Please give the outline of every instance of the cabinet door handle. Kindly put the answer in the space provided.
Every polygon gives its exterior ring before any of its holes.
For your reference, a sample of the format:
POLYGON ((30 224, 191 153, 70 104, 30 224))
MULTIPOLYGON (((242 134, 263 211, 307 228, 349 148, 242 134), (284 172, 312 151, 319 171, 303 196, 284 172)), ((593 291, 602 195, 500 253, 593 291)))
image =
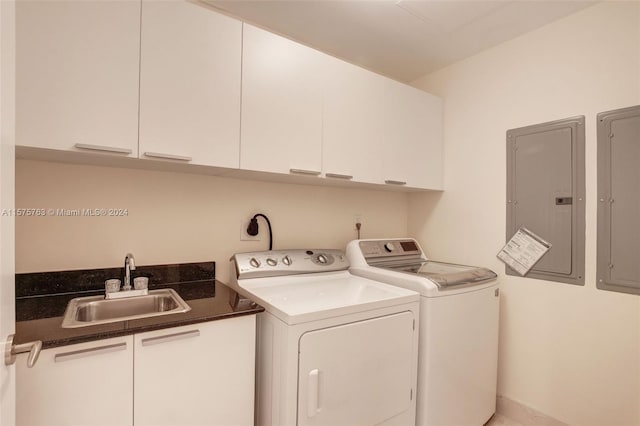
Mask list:
POLYGON ((5 365, 11 365, 15 362, 17 354, 24 353, 29 353, 27 361, 27 367, 32 368, 38 360, 42 346, 42 341, 39 340, 16 345, 13 344, 14 334, 10 334, 5 344, 5 365))
POLYGON ((394 185, 406 185, 407 183, 406 181, 390 180, 384 180, 385 184, 394 185))
POLYGON ((188 162, 192 161, 192 157, 190 156, 185 156, 170 154, 160 153, 150 152, 146 152, 143 154, 147 157, 166 159, 173 160, 188 162))
POLYGON ((326 173, 325 176, 329 178, 335 178, 349 180, 353 179, 353 176, 351 175, 344 174, 330 173, 326 173))
POLYGON ((319 171, 302 169, 298 169, 292 168, 290 169, 290 173, 297 174, 310 175, 314 176, 318 176, 322 173, 319 171))
POLYGON ((131 154, 132 150, 131 149, 115 147, 87 144, 77 143, 73 146, 78 149, 84 150, 101 151, 114 153, 125 154, 131 154))
POLYGON ((320 394, 319 390, 320 380, 320 373, 318 369, 314 369, 309 372, 308 377, 307 407, 307 414, 309 418, 314 417, 318 412, 320 408, 319 400, 320 394))
POLYGON ((61 362, 68 361, 89 356, 100 355, 117 351, 126 350, 127 345, 126 341, 121 343, 119 343, 101 346, 74 351, 56 354, 54 358, 54 362, 61 362))
POLYGON ((142 346, 147 346, 164 343, 172 341, 190 338, 196 337, 200 336, 200 330, 192 330, 190 331, 180 332, 162 336, 147 338, 141 341, 142 346))

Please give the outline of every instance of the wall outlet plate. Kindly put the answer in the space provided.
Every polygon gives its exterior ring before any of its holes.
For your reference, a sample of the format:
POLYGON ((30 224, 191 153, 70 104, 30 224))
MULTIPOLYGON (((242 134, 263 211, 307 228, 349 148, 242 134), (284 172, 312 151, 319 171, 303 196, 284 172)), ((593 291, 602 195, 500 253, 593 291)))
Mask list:
POLYGON ((250 218, 246 220, 241 220, 240 239, 242 241, 259 241, 261 240, 260 235, 260 233, 254 236, 248 234, 247 232, 247 228, 250 222, 250 218))

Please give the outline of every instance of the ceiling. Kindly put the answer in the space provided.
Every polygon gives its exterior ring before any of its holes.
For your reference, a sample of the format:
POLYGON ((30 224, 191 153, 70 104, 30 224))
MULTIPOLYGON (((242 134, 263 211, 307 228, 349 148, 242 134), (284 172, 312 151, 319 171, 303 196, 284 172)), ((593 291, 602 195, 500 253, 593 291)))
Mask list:
POLYGON ((204 0, 209 4, 243 20, 348 61, 401 81, 407 82, 554 21, 596 3, 595 1, 561 0, 548 1, 540 0, 398 0, 290 0, 286 1, 204 0))

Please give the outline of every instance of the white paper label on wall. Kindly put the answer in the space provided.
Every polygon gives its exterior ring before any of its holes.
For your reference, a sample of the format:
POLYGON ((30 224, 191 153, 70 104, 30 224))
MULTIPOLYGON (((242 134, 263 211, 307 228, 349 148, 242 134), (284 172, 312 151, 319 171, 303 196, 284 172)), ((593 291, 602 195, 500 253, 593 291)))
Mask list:
POLYGON ((551 247, 552 245, 524 227, 521 227, 498 253, 497 257, 522 276, 526 275, 531 269, 551 247))

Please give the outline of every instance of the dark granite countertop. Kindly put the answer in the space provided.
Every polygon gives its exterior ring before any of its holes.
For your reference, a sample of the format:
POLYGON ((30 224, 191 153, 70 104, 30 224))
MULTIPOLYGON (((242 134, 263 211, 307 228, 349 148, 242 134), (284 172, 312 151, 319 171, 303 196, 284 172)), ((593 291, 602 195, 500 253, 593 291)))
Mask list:
MULTIPOLYGON (((61 328, 62 320, 68 302, 71 298, 104 294, 104 289, 86 288, 80 291, 71 291, 63 285, 69 280, 58 280, 66 274, 77 271, 68 271, 60 273, 23 274, 20 278, 16 275, 16 333, 13 341, 17 344, 38 340, 43 342, 43 349, 143 332, 258 313, 265 309, 245 298, 229 287, 214 279, 203 279, 194 280, 205 276, 191 276, 179 278, 168 285, 166 276, 154 269, 152 273, 141 274, 150 277, 149 289, 172 288, 184 299, 191 308, 188 312, 75 328, 61 328), (44 294, 33 294, 34 282, 43 279, 59 283, 55 291, 61 291, 60 286, 64 287, 62 293, 44 294), (34 275, 40 275, 37 280, 33 280, 34 275), (27 291, 19 287, 29 287, 27 291)), ((96 282, 101 285, 104 279, 99 273, 96 282)), ((75 280, 78 274, 70 274, 75 280)), ((174 266, 164 265, 165 269, 174 266)))

